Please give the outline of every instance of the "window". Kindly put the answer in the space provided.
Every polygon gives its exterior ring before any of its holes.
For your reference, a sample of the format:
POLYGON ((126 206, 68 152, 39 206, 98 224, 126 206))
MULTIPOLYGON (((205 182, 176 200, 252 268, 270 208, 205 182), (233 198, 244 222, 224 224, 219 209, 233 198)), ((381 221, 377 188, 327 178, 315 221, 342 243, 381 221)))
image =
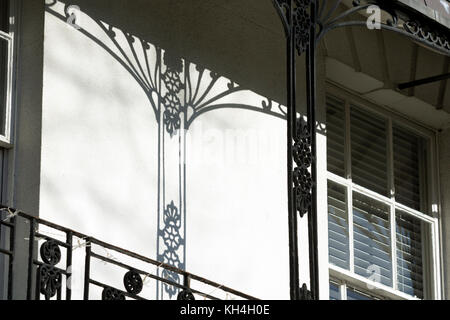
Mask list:
POLYGON ((0 1, 0 143, 4 146, 10 144, 11 136, 11 128, 12 96, 13 62, 13 57, 14 43, 13 38, 14 34, 11 14, 11 4, 14 2, 6 1, 0 1))
MULTIPOLYGON (((435 297, 438 276, 433 267, 436 263, 437 257, 432 239, 436 239, 437 220, 430 215, 432 205, 429 200, 431 137, 414 129, 407 123, 384 113, 355 104, 349 100, 327 96, 327 144, 329 256, 330 272, 333 276, 347 281, 350 287, 353 283, 362 284, 377 283, 376 288, 389 293, 389 297, 422 299, 435 297)), ((336 285, 330 284, 330 298, 336 298, 336 285)), ((345 298, 360 297, 358 292, 348 291, 345 298)), ((343 294, 339 288, 339 298, 343 294)))

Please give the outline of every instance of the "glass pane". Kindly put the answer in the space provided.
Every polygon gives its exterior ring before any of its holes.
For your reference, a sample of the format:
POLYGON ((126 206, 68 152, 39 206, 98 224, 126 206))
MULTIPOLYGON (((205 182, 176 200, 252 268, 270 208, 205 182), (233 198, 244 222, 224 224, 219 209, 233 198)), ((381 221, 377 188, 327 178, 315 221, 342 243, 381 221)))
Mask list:
POLYGON ((422 299, 424 296, 424 258, 428 253, 427 246, 424 245, 424 237, 429 228, 424 222, 401 211, 397 211, 396 216, 397 259, 397 276, 398 289, 403 292, 422 299))
POLYGON ((393 131, 394 161, 395 195, 396 201, 416 210, 426 210, 426 200, 424 196, 426 193, 421 191, 426 180, 425 174, 426 170, 426 154, 425 150, 426 140, 413 134, 404 129, 394 126, 393 131))
POLYGON ((348 217, 346 207, 346 191, 344 187, 330 181, 328 183, 328 219, 329 241, 329 262, 342 268, 349 269, 349 244, 348 221, 348 217))
POLYGON ((331 282, 330 285, 330 300, 341 300, 339 286, 331 282))
POLYGON ((353 205, 354 247, 355 273, 388 286, 392 286, 392 262, 389 215, 389 206, 357 193, 353 193, 353 205))
POLYGON ((375 300, 374 298, 370 297, 370 296, 357 291, 351 288, 348 288, 347 291, 347 300, 375 300))
POLYGON ((0 30, 5 32, 9 32, 9 0, 0 0, 0 30))
POLYGON ((8 62, 8 41, 0 39, 0 118, 0 134, 3 135, 5 134, 5 119, 7 98, 7 84, 8 62))
POLYGON ((385 196, 388 196, 387 137, 386 121, 371 114, 352 107, 351 110, 351 147, 352 169, 352 178, 355 183, 385 196))
POLYGON ((328 171, 343 177, 345 176, 345 158, 344 154, 345 130, 345 113, 344 102, 327 96, 327 161, 328 171))

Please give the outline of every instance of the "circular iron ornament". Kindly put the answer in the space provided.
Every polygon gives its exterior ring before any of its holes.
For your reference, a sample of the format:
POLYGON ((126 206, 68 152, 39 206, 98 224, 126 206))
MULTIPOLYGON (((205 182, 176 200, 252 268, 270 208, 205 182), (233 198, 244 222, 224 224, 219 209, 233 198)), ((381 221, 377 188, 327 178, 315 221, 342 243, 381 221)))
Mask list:
POLYGON ((177 297, 177 300, 182 301, 194 301, 195 299, 195 298, 191 290, 187 289, 180 292, 177 297))
POLYGON ((119 290, 115 289, 116 288, 106 287, 102 292, 102 300, 107 301, 121 301, 126 300, 125 297, 124 293, 119 290))
POLYGON ((38 271, 40 279, 39 285, 39 289, 40 293, 44 295, 46 300, 49 300, 56 295, 58 291, 61 287, 62 279, 62 273, 55 268, 43 265, 39 267, 38 271))
POLYGON ((300 141, 300 142, 294 144, 292 151, 294 160, 297 165, 298 166, 302 168, 308 168, 311 166, 312 162, 312 157, 311 148, 310 144, 304 141, 300 141))
POLYGON ((294 171, 293 179, 294 181, 294 190, 296 202, 296 208, 300 215, 302 217, 309 212, 312 204, 312 188, 313 184, 312 180, 311 175, 308 170, 296 168, 294 171))
POLYGON ((135 271, 131 270, 125 274, 124 279, 124 286, 127 292, 131 294, 136 295, 140 293, 142 291, 143 287, 143 282, 141 277, 140 274, 135 271))
POLYGON ((58 245, 55 241, 51 240, 49 240, 42 244, 40 251, 41 258, 45 264, 47 264, 53 266, 57 265, 60 262, 61 258, 61 251, 58 245))
POLYGON ((312 163, 311 140, 311 136, 309 128, 310 128, 306 121, 302 118, 298 118, 296 122, 296 133, 294 138, 293 155, 294 160, 298 167, 305 169, 310 167, 312 163))

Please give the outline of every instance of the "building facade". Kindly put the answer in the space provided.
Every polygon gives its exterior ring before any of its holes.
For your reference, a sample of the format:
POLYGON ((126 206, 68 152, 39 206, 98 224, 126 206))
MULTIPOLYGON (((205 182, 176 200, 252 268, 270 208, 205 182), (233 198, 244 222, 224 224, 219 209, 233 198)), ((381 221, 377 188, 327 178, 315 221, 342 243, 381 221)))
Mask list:
MULTIPOLYGON (((287 97, 286 40, 283 19, 288 1, 124 0, 3 0, 1 5, 0 38, 2 119, 0 141, 2 166, 0 272, 3 299, 213 299, 292 299, 292 239, 290 235, 288 177, 289 168, 287 127, 290 109, 306 124, 311 97, 315 97, 315 139, 295 142, 295 153, 303 155, 291 182, 303 188, 313 169, 304 163, 314 163, 316 170, 312 184, 316 194, 314 226, 317 236, 311 237, 311 207, 298 215, 310 193, 297 202, 295 229, 298 282, 309 288, 316 278, 315 299, 445 299, 449 298, 450 248, 450 94, 448 90, 450 9, 447 1, 317 1, 317 33, 331 29, 317 39, 312 83, 306 51, 297 56, 294 105, 287 97), (311 246, 316 248, 315 266, 311 268, 311 246), (302 152, 314 145, 311 160, 302 152)), ((293 8, 311 18, 310 1, 294 1, 293 8)))

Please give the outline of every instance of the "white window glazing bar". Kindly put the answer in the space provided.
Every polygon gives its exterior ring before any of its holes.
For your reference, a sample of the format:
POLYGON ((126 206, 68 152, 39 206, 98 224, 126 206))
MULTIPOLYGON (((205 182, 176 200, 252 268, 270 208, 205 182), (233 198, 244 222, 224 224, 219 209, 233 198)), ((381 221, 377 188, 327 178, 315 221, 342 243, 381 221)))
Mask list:
POLYGON ((11 41, 12 39, 12 35, 10 33, 6 33, 6 32, 0 30, 0 38, 5 40, 7 41, 11 41))
POLYGON ((433 299, 438 300, 442 299, 441 291, 442 293, 441 284, 440 260, 439 237, 439 226, 438 219, 435 218, 435 220, 431 227, 432 231, 431 233, 432 253, 433 277, 433 299))
POLYGON ((350 129, 351 131, 350 122, 350 103, 345 99, 345 138, 344 142, 345 160, 345 172, 347 180, 349 183, 346 187, 346 210, 348 226, 348 231, 349 235, 348 239, 349 243, 349 268, 351 272, 354 272, 354 242, 353 237, 354 237, 353 214, 353 210, 352 206, 353 202, 352 187, 351 150, 350 129))
POLYGON ((7 64, 6 84, 5 105, 5 111, 4 118, 0 120, 3 121, 4 132, 0 134, 0 147, 8 148, 12 147, 11 139, 12 131, 12 116, 13 96, 14 85, 13 87, 14 73, 13 75, 15 65, 14 61, 15 43, 14 39, 16 24, 16 19, 14 18, 17 10, 15 1, 10 1, 10 11, 9 32, 0 31, 0 41, 8 41, 7 64))
POLYGON ((342 282, 340 286, 339 285, 340 290, 340 294, 341 300, 347 300, 347 286, 345 282, 342 282))
POLYGON ((388 155, 387 164, 389 172, 388 179, 388 188, 390 191, 391 198, 390 211, 390 228, 391 246, 392 272, 392 285, 394 290, 398 290, 398 285, 397 280, 398 276, 397 265, 396 238, 396 222, 395 199, 395 191, 394 168, 394 162, 393 139, 393 132, 392 121, 390 118, 388 121, 388 133, 387 137, 388 155))

